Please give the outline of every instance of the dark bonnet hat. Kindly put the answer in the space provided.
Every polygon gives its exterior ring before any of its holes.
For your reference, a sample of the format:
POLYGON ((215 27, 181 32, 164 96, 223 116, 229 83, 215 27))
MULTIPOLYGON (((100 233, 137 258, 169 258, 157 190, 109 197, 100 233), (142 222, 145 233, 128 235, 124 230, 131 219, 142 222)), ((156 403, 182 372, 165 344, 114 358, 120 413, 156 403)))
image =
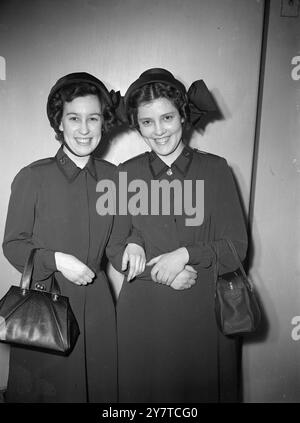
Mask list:
POLYGON ((92 75, 88 73, 84 72, 79 72, 75 73, 71 73, 60 78, 55 84, 52 88, 49 94, 47 104, 47 116, 51 123, 50 116, 50 104, 52 97, 56 94, 58 90, 69 85, 79 83, 88 83, 92 84, 98 88, 104 99, 109 105, 112 105, 111 97, 107 89, 103 83, 98 79, 92 75))
POLYGON ((127 110, 128 102, 129 98, 134 91, 139 88, 145 85, 152 83, 165 83, 176 88, 184 95, 186 95, 186 89, 184 85, 178 80, 174 77, 172 73, 162 68, 151 68, 142 73, 137 80, 130 85, 125 94, 124 99, 125 107, 127 110))
POLYGON ((189 111, 189 123, 196 129, 203 130, 207 123, 222 118, 222 114, 212 94, 211 94, 203 80, 197 80, 192 83, 187 91, 185 87, 181 82, 174 77, 172 73, 162 68, 150 68, 141 74, 138 79, 131 84, 127 90, 124 97, 121 96, 119 91, 112 94, 113 101, 119 120, 124 123, 128 123, 128 117, 127 115, 129 98, 135 90, 152 83, 165 83, 179 90, 183 95, 188 105, 189 111))

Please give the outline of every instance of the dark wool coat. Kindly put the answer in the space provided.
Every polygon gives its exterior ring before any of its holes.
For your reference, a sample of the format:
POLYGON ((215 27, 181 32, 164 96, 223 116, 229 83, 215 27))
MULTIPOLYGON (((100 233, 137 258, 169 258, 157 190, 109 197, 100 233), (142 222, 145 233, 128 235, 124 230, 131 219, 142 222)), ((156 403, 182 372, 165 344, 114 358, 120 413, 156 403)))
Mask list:
MULTIPOLYGON (((198 272, 197 283, 190 289, 179 291, 152 281, 150 274, 151 268, 147 267, 144 273, 132 281, 123 283, 117 305, 118 361, 119 377, 119 398, 121 402, 212 402, 237 400, 237 341, 222 336, 216 325, 214 309, 213 247, 218 245, 220 254, 220 273, 225 273, 238 268, 224 238, 231 238, 242 261, 245 257, 247 246, 247 237, 244 219, 234 180, 225 159, 186 147, 170 168, 153 152, 143 154, 128 161, 119 167, 120 172, 127 172, 128 184, 134 180, 144 180, 150 189, 151 181, 155 180, 204 181, 204 219, 201 225, 187 226, 185 209, 180 215, 172 212, 168 215, 154 215, 118 216, 115 221, 111 237, 107 249, 107 254, 114 267, 121 271, 121 259, 128 235, 131 234, 131 240, 144 246, 147 260, 180 247, 186 247, 189 253, 190 263, 198 272)), ((195 200, 195 183, 192 192, 195 200)))
POLYGON ((7 397, 8 402, 115 402, 117 398, 117 352, 115 312, 113 300, 106 277, 101 264, 103 254, 111 229, 113 216, 98 216, 96 209, 97 194, 96 185, 100 179, 112 179, 116 167, 102 160, 91 158, 84 169, 78 168, 60 148, 55 157, 37 161, 22 169, 14 179, 9 205, 3 247, 4 255, 21 273, 29 252, 34 246, 40 248, 35 258, 34 267, 34 281, 41 281, 48 290, 50 276, 55 272, 62 294, 69 297, 70 303, 80 327, 80 334, 73 352, 67 357, 15 347, 11 347, 11 353, 7 397), (54 256, 55 250, 73 255, 92 269, 96 275, 94 282, 86 286, 79 286, 68 281, 56 268, 54 256))

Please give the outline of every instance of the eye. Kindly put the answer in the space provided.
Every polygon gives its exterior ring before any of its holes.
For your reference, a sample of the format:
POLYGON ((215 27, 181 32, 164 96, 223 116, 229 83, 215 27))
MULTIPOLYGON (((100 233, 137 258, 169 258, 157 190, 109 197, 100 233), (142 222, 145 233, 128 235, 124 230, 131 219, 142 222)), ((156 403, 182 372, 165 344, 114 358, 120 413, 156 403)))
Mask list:
POLYGON ((90 117, 89 120, 93 122, 99 122, 100 121, 100 117, 96 116, 92 116, 94 117, 90 117))
POLYGON ((150 125, 151 123, 151 121, 149 120, 143 120, 139 123, 141 123, 141 125, 146 126, 146 127, 150 125))
POLYGON ((169 115, 164 116, 164 120, 166 121, 170 121, 173 120, 174 116, 174 115, 171 114, 169 115))
POLYGON ((71 116, 70 115, 69 120, 73 122, 76 122, 80 119, 76 116, 71 116))

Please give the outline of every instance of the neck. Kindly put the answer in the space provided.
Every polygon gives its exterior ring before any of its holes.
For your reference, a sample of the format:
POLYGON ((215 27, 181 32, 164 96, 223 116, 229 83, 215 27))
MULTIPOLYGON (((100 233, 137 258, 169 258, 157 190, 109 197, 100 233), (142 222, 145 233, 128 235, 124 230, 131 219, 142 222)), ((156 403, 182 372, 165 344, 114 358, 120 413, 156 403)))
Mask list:
POLYGON ((89 160, 90 155, 86 156, 78 156, 74 154, 69 150, 67 149, 65 145, 63 146, 63 150, 68 157, 74 162, 76 166, 82 169, 83 168, 84 168, 89 160))
POLYGON ((170 154, 166 156, 158 154, 159 158, 170 167, 171 167, 172 163, 179 157, 182 152, 184 148, 184 144, 181 140, 180 142, 175 150, 170 154))

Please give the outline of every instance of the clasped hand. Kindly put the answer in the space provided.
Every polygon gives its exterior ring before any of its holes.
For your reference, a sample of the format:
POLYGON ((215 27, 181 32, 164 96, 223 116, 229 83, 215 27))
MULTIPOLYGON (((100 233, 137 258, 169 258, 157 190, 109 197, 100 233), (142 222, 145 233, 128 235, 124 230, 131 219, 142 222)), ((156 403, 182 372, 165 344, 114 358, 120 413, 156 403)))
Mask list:
MULTIPOLYGON (((196 283, 197 273, 192 266, 187 265, 189 258, 187 250, 184 248, 180 248, 170 253, 163 254, 152 259, 146 264, 149 266, 154 265, 151 271, 151 279, 155 282, 167 285, 176 290, 183 290, 191 287, 196 283)), ((130 281, 140 274, 145 270, 146 260, 144 249, 140 246, 130 242, 124 250, 122 261, 122 271, 125 271, 129 264, 129 269, 127 277, 127 281, 130 281)))
POLYGON ((151 276, 153 281, 163 284, 167 285, 177 290, 181 290, 189 288, 196 283, 197 273, 192 266, 187 265, 189 258, 188 252, 186 248, 180 248, 172 252, 163 254, 152 259, 146 264, 149 266, 154 265, 151 271, 151 276))
POLYGON ((168 253, 163 254, 152 259, 147 263, 147 267, 148 266, 154 265, 151 271, 151 276, 153 281, 168 285, 170 285, 178 274, 183 270, 189 259, 189 255, 186 248, 178 248, 178 249, 168 253))
POLYGON ((151 277, 153 281, 169 286, 174 289, 181 290, 190 288, 196 283, 197 273, 195 269, 187 264, 189 260, 189 255, 186 248, 178 248, 177 250, 155 257, 146 264, 149 266, 154 265, 151 271, 151 277))
POLYGON ((95 277, 95 273, 87 266, 73 255, 63 253, 59 252, 55 252, 54 256, 55 256, 56 267, 58 271, 59 271, 63 274, 65 278, 74 283, 78 285, 86 285, 92 282, 93 278, 95 277))

